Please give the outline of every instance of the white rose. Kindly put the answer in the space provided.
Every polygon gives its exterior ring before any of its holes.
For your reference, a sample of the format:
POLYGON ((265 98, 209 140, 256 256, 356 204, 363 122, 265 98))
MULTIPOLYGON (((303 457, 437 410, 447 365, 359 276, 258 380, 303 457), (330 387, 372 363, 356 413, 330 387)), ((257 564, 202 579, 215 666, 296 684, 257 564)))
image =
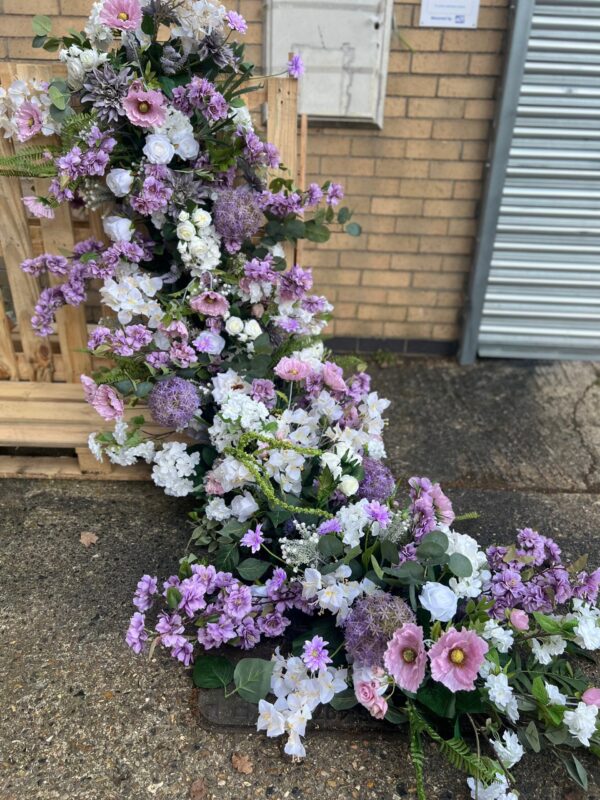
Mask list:
POLYGON ((181 211, 178 218, 180 222, 184 222, 190 219, 190 217, 189 213, 185 211, 181 211))
POLYGON ((435 582, 429 582, 424 585, 421 593, 419 597, 421 604, 431 615, 432 619, 444 622, 450 621, 456 615, 458 598, 452 590, 446 586, 435 582))
POLYGON ((151 163, 164 165, 169 164, 175 154, 175 150, 168 137, 162 134, 152 134, 147 137, 143 152, 151 163))
POLYGON ((68 84, 72 89, 77 90, 82 88, 85 76, 85 70, 79 58, 71 58, 67 60, 67 80, 68 84))
POLYGON ((177 136, 172 139, 175 151, 182 159, 189 160, 195 159, 198 155, 200 147, 193 135, 187 134, 181 136, 177 136))
POLYGON ((256 320, 252 319, 245 323, 245 332, 248 337, 252 340, 257 339, 262 333, 262 329, 259 323, 256 320))
POLYGON ((198 259, 205 255, 208 249, 208 245, 206 241, 196 235, 189 244, 189 252, 194 258, 198 259))
POLYGON ((181 240, 191 242, 196 235, 196 231, 195 227, 191 221, 188 220, 180 223, 177 227, 177 237, 181 240))
POLYGON ((130 219, 116 215, 111 215, 104 218, 103 223, 104 230, 106 234, 113 242, 124 241, 130 242, 133 238, 134 228, 130 219))
POLYGON ((358 491, 359 485, 359 481, 355 477, 348 475, 344 475, 341 480, 338 487, 344 495, 348 497, 354 495, 358 491))
POLYGON ((231 316, 227 321, 225 326, 227 333, 233 336, 239 336, 243 332, 244 328, 244 322, 240 318, 235 316, 231 316))
POLYGON ((249 492, 245 492, 243 495, 235 497, 231 504, 231 510, 234 517, 240 522, 245 522, 257 511, 259 507, 253 497, 249 492))
POLYGON ((192 215, 192 219, 197 228, 204 228, 211 224, 212 218, 209 212, 205 210, 200 208, 196 208, 192 215))
POLYGON ((81 65, 86 72, 96 68, 107 60, 109 54, 103 53, 99 53, 96 49, 92 48, 93 49, 85 49, 81 52, 80 59, 81 65))
POLYGON ((117 168, 110 171, 105 179, 108 187, 115 196, 120 197, 124 197, 130 193, 133 182, 133 176, 130 170, 119 168, 117 168))

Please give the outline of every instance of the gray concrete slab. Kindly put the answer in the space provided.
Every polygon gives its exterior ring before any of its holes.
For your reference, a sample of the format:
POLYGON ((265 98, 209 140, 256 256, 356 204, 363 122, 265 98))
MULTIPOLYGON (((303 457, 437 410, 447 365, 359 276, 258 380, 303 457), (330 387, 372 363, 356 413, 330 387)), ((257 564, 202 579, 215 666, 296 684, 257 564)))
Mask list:
MULTIPOLYGON (((195 799, 299 798, 303 800, 393 800, 415 796, 405 737, 368 732, 352 736, 311 733, 306 761, 296 765, 283 755, 279 742, 248 731, 206 726, 198 717, 188 674, 160 652, 152 661, 133 656, 124 643, 132 592, 142 571, 170 574, 187 540, 186 503, 169 499, 149 484, 2 481, 0 491, 0 800, 133 800, 186 798, 196 782, 195 799), (254 770, 242 775, 231 766, 234 751, 247 755, 254 770), (98 544, 85 548, 78 539, 85 530, 97 534, 98 544)), ((443 362, 408 362, 393 370, 376 370, 376 384, 396 401, 387 442, 397 469, 443 478, 457 487, 451 492, 458 513, 475 510, 482 516, 460 526, 487 542, 509 539, 517 526, 529 524, 557 537, 569 558, 591 549, 594 563, 600 564, 600 498, 591 450, 597 430, 594 421, 596 395, 595 371, 586 365, 551 369, 498 366, 499 377, 489 364, 465 372, 443 362), (502 416, 504 391, 528 409, 502 416), (507 431, 513 422, 517 427, 509 436, 516 455, 514 466, 497 419, 507 431), (530 454, 521 438, 527 436, 530 443, 543 442, 530 454), (528 397, 535 392, 544 393, 548 403, 528 397), (486 450, 494 454, 488 469, 486 450)), ((515 771, 527 800, 581 800, 557 764, 543 756, 526 759, 515 771)), ((430 747, 427 777, 430 800, 463 800, 468 797, 463 776, 449 769, 430 747)), ((588 797, 600 800, 600 769, 586 758, 592 781, 588 797)))

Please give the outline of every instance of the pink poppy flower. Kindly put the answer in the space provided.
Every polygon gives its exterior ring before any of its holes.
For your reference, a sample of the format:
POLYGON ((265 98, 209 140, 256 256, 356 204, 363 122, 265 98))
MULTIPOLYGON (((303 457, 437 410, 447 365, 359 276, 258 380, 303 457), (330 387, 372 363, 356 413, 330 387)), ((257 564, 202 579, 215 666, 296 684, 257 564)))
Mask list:
POLYGON ((324 384, 335 391, 341 392, 346 391, 347 387, 343 377, 343 372, 342 368, 332 362, 325 362, 322 375, 324 384))
POLYGON ((274 369, 275 374, 283 380, 293 382, 304 380, 310 373, 311 369, 309 365, 297 358, 293 357, 283 357, 274 369))
POLYGON ((134 30, 138 28, 142 20, 142 12, 140 4, 138 0, 105 0, 99 18, 101 23, 109 27, 121 30, 134 30))
POLYGON ((458 631, 452 627, 430 648, 429 655, 433 680, 440 682, 453 692, 474 690, 477 676, 489 647, 487 643, 473 631, 467 630, 458 631))
POLYGON ((124 406, 123 402, 113 387, 105 384, 98 386, 89 376, 81 375, 81 381, 86 401, 96 410, 98 414, 108 421, 116 420, 122 418, 124 411, 124 406))
POLYGON ((17 127, 18 131, 17 137, 20 142, 25 142, 42 131, 42 115, 40 109, 35 104, 30 101, 25 101, 19 107, 15 115, 13 120, 17 127))
POLYGON ((404 623, 394 634, 392 638, 388 643, 384 656, 384 663, 386 668, 401 689, 414 693, 418 690, 425 676, 427 658, 423 640, 423 631, 421 627, 413 623, 404 623))
POLYGON ((229 302, 225 297, 217 292, 211 291, 206 291, 199 295, 192 297, 190 301, 190 307, 197 312, 208 316, 219 317, 223 317, 229 309, 229 302))
POLYGON ((43 202, 36 196, 27 196, 22 198, 22 202, 30 213, 37 218, 53 219, 55 215, 54 209, 48 204, 43 202))
POLYGON ((166 118, 166 100, 162 92, 155 90, 144 90, 140 81, 136 80, 131 85, 127 95, 123 101, 123 106, 130 122, 134 125, 144 128, 158 127, 163 124, 166 118))
POLYGON ((589 706, 593 705, 600 708, 600 688, 590 687, 583 693, 581 698, 584 703, 589 706))

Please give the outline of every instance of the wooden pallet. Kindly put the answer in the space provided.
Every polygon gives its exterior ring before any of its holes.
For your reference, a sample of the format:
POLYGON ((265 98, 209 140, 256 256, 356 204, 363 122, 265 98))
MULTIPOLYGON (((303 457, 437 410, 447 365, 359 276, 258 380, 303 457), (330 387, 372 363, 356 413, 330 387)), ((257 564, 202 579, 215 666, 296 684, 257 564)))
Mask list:
MULTIPOLYGON (((85 307, 63 307, 57 314, 57 334, 46 338, 36 337, 30 322, 42 285, 40 280, 22 272, 19 267, 23 260, 43 252, 72 251, 73 244, 91 235, 102 238, 102 223, 97 213, 75 224, 68 206, 60 206, 54 220, 32 220, 27 214, 22 202, 23 185, 18 178, 3 178, 0 194, 0 248, 7 274, 12 310, 9 314, 0 290, 0 478, 17 477, 141 480, 150 476, 147 466, 123 468, 97 462, 86 447, 90 433, 110 427, 84 401, 79 378, 82 373, 88 375, 104 363, 87 353, 88 330, 85 307), (65 456, 49 456, 47 450, 65 450, 65 456), (35 450, 39 455, 22 455, 19 449, 35 450), (2 453, 1 448, 10 448, 10 454, 2 453)), ((260 90, 247 95, 251 112, 267 117, 267 138, 277 146, 288 169, 286 175, 296 177, 303 185, 306 166, 306 121, 303 117, 298 138, 297 81, 271 77, 260 90)), ((0 65, 0 85, 6 87, 15 79, 48 79, 49 72, 59 75, 63 68, 59 65, 14 63, 0 65)), ((0 156, 12 155, 19 144, 0 137, 0 156)), ((48 181, 33 181, 27 192, 44 194, 48 181)), ((286 256, 291 260, 295 255, 288 245, 286 256)), ((139 414, 138 409, 127 413, 139 414)))

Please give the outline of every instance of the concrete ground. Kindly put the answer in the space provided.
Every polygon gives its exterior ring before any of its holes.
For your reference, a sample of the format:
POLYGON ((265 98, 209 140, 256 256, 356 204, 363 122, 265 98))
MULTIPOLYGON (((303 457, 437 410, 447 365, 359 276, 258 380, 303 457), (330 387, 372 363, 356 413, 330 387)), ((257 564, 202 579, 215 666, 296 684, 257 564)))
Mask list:
MULTIPOLYGON (((0 800, 125 800, 293 798, 304 800, 393 800, 416 797, 405 736, 366 732, 354 736, 316 732, 308 738, 306 761, 296 765, 283 755, 279 743, 249 730, 215 727, 202 721, 188 674, 159 652, 152 661, 132 655, 123 643, 133 589, 142 572, 170 574, 188 538, 185 502, 171 500, 149 484, 4 481, 0 488, 0 800), (247 756, 247 774, 233 768, 232 754, 247 756), (79 538, 85 531, 97 534, 98 542, 86 549, 79 538)), ((392 464, 398 475, 425 474, 442 481, 454 500, 457 513, 479 510, 481 517, 460 527, 488 542, 510 540, 516 527, 528 524, 556 537, 569 558, 591 551, 593 565, 600 565, 600 455, 599 377, 594 365, 485 362, 466 370, 446 361, 403 361, 388 369, 372 368, 377 388, 393 400, 387 439, 392 464)), ((580 800, 583 796, 549 757, 526 758, 515 770, 525 800, 580 800)), ((462 800, 468 797, 464 780, 429 748, 427 778, 430 800, 462 800)), ((592 782, 587 797, 600 799, 600 767, 591 759, 585 759, 592 782)))

